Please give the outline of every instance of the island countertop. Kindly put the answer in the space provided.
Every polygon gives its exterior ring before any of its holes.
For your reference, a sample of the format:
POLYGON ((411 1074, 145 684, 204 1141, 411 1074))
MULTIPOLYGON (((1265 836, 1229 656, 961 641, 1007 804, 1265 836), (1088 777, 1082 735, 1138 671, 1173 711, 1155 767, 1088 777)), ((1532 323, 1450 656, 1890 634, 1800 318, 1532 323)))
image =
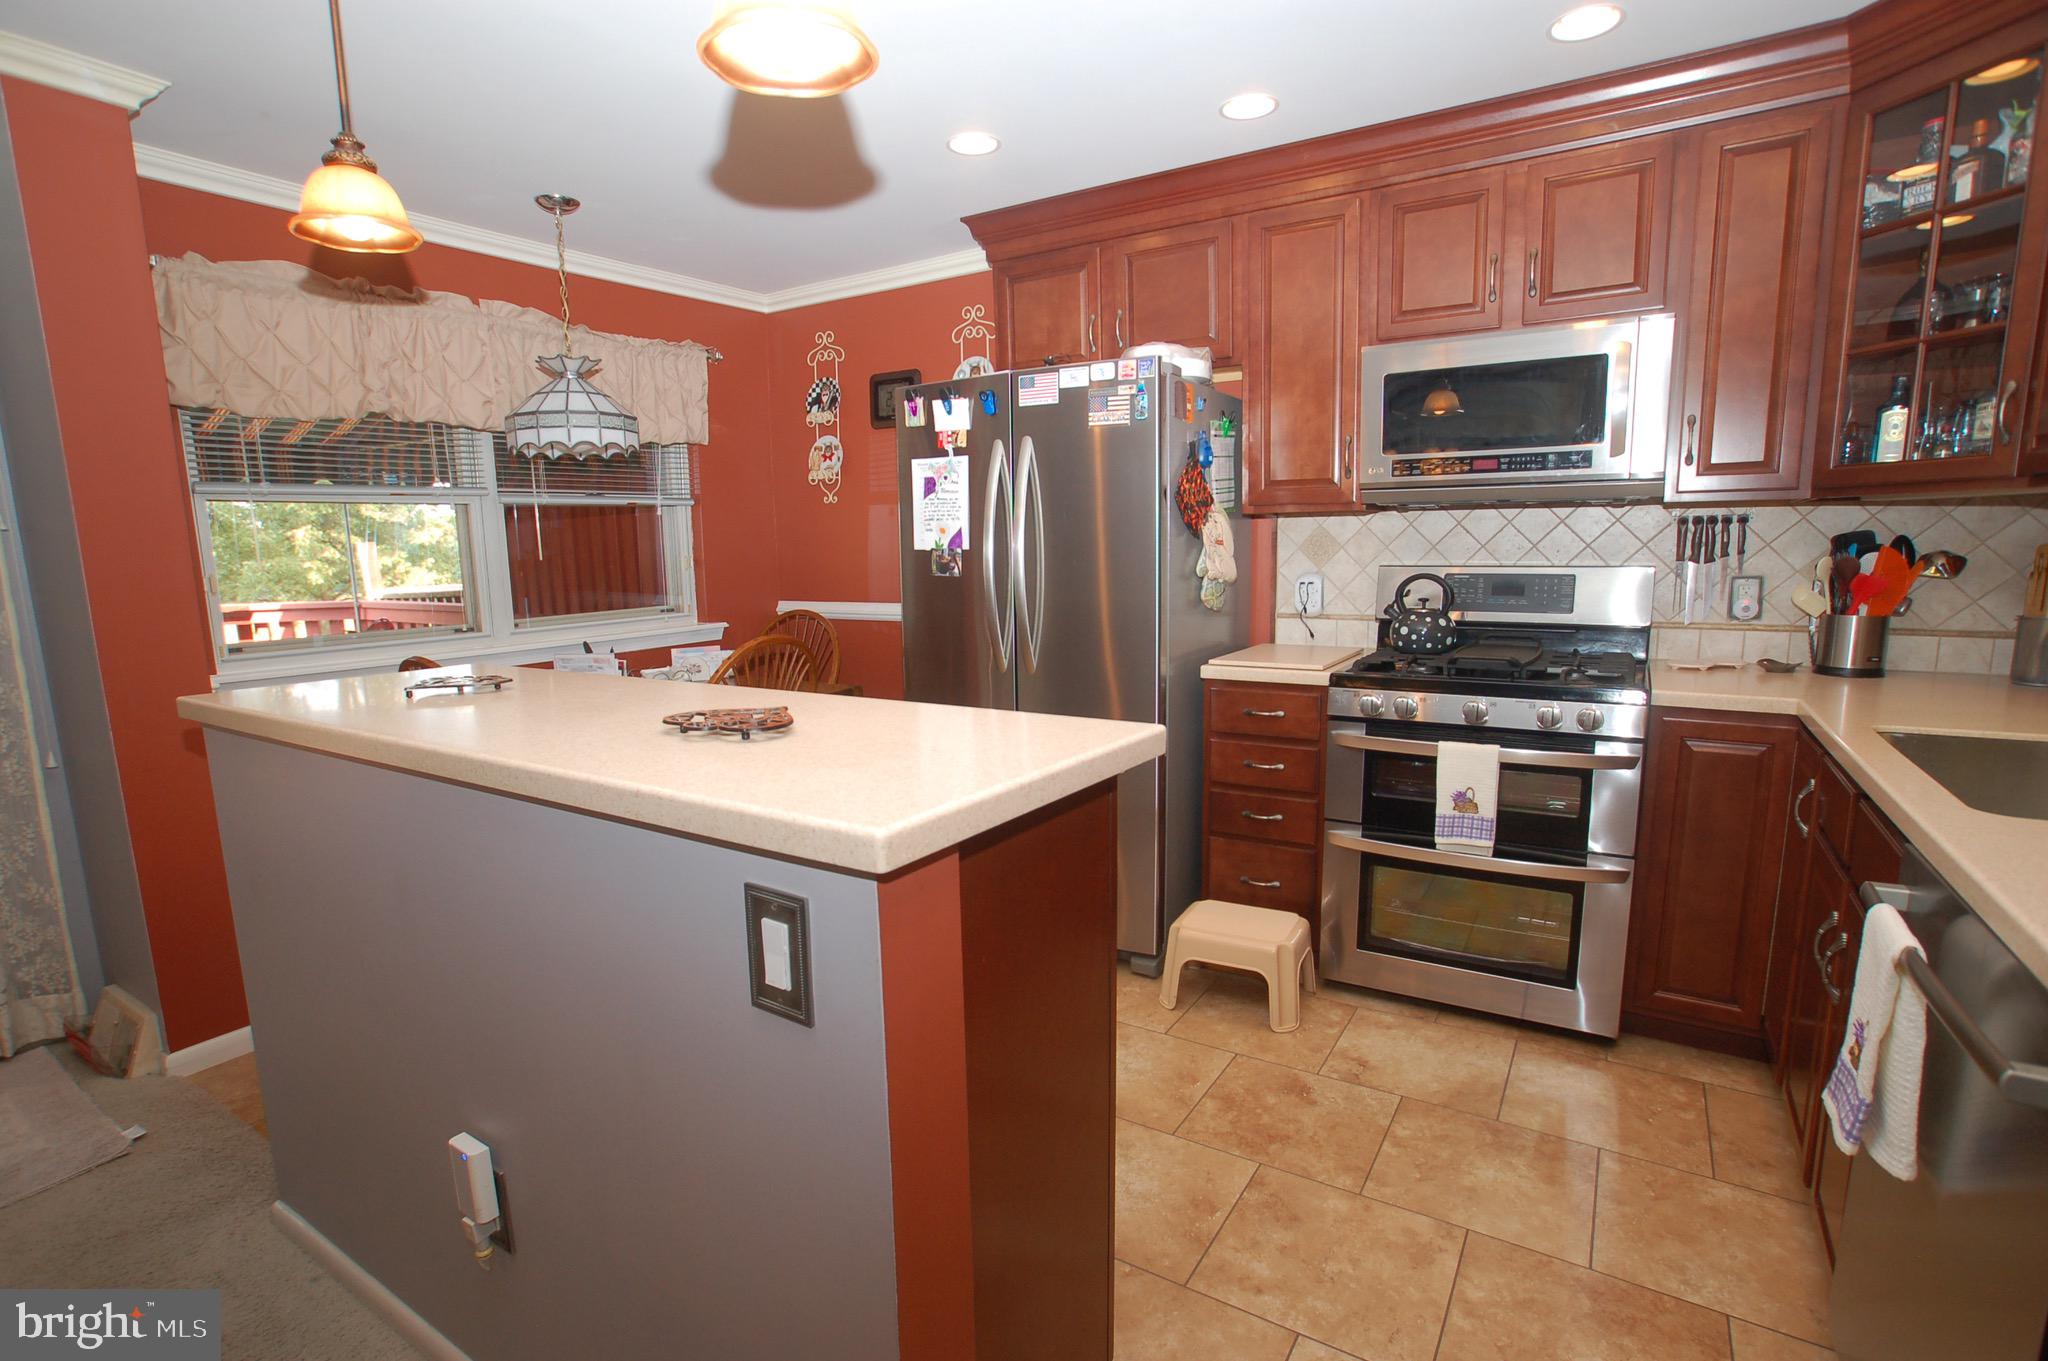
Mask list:
POLYGON ((1653 705, 1795 715, 2013 952, 2041 978, 2048 979, 2048 824, 1971 808, 1891 745, 1882 734, 1886 729, 2048 741, 2048 692, 2013 685, 2003 676, 1900 672, 1881 679, 1828 678, 1803 669, 1790 675, 1770 675, 1754 667, 1698 672, 1658 666, 1651 683, 1653 705))
POLYGON ((805 693, 521 669, 501 692, 404 695, 408 675, 379 675, 232 690, 180 698, 179 713, 205 726, 860 873, 886 874, 1164 754, 1165 730, 1158 725, 805 693), (752 738, 681 734, 661 720, 682 710, 787 705, 796 720, 790 731, 752 738))

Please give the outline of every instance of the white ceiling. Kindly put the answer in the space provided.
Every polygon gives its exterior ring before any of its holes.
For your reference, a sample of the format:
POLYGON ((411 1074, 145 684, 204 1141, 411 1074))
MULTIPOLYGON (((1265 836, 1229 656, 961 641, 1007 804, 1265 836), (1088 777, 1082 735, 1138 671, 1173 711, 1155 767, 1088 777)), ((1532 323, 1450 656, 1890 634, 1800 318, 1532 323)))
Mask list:
MULTIPOLYGON (((559 190, 586 201, 569 232, 577 250, 764 294, 973 248, 961 215, 1746 39, 1846 14, 1858 0, 1625 0, 1629 17, 1613 34, 1575 46, 1548 40, 1547 24, 1570 0, 1184 0, 1178 4, 969 0, 844 0, 882 53, 879 73, 840 100, 792 101, 740 96, 700 66, 693 45, 719 0, 346 0, 344 12, 356 129, 412 212, 542 242, 552 231, 530 196, 559 190), (1215 110, 1224 97, 1251 88, 1276 94, 1280 111, 1254 123, 1227 123, 1215 110), (967 126, 995 132, 1003 149, 979 160, 948 153, 945 137, 967 126), (822 197, 838 206, 778 206, 822 197)), ((0 0, 0 28, 167 79, 171 87, 136 118, 136 142, 294 183, 312 168, 336 126, 325 4, 321 0, 0 0)))

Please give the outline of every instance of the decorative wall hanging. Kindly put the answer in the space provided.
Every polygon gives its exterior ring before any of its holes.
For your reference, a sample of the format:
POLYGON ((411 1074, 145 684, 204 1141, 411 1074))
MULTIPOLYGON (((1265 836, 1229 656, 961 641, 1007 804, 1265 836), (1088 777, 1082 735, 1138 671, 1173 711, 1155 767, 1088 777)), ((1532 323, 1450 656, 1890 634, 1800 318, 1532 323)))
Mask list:
POLYGON ((960 359, 952 377, 959 379, 983 376, 995 372, 995 366, 987 354, 988 344, 994 337, 993 323, 986 318, 984 305, 977 303, 962 307, 962 320, 950 334, 959 347, 960 359), (970 344, 978 347, 981 353, 969 354, 970 344))
POLYGON ((906 389, 921 381, 921 373, 917 368, 870 375, 869 383, 871 427, 879 429, 895 427, 899 403, 906 389))
POLYGON ((824 504, 836 504, 843 477, 844 451, 838 435, 840 412, 840 366, 846 356, 844 349, 836 344, 833 331, 827 330, 815 333, 815 345, 806 358, 813 371, 813 381, 806 396, 806 424, 822 431, 811 445, 808 462, 808 483, 822 488, 824 504))

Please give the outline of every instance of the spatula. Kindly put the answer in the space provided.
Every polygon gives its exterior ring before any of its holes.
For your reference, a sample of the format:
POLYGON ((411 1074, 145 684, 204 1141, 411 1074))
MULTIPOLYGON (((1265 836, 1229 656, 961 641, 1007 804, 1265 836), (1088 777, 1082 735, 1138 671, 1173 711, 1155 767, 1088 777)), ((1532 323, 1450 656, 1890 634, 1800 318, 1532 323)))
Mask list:
POLYGON ((1873 583, 1865 598, 1868 605, 1868 613, 1874 616, 1887 616, 1893 613, 1910 590, 1919 572, 1896 547, 1888 546, 1879 551, 1874 568, 1866 579, 1873 583))

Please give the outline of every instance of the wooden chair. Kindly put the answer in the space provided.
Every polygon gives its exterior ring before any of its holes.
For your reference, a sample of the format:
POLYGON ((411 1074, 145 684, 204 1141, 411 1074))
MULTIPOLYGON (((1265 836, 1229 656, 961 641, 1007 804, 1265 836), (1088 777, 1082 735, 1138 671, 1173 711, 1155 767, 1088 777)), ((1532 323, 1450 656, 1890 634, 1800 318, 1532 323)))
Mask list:
POLYGON ((816 656, 806 644, 796 638, 780 634, 764 634, 745 643, 721 664, 710 678, 710 683, 783 690, 814 691, 818 688, 819 665, 816 656))
POLYGON ((840 644, 833 624, 821 614, 807 609, 791 609, 778 614, 763 632, 763 636, 778 635, 792 637, 809 648, 817 660, 819 671, 815 689, 830 690, 837 687, 840 664, 840 644))
POLYGON ((401 673, 425 670, 439 669, 442 664, 430 658, 420 655, 413 655, 402 660, 398 665, 398 669, 401 673))

